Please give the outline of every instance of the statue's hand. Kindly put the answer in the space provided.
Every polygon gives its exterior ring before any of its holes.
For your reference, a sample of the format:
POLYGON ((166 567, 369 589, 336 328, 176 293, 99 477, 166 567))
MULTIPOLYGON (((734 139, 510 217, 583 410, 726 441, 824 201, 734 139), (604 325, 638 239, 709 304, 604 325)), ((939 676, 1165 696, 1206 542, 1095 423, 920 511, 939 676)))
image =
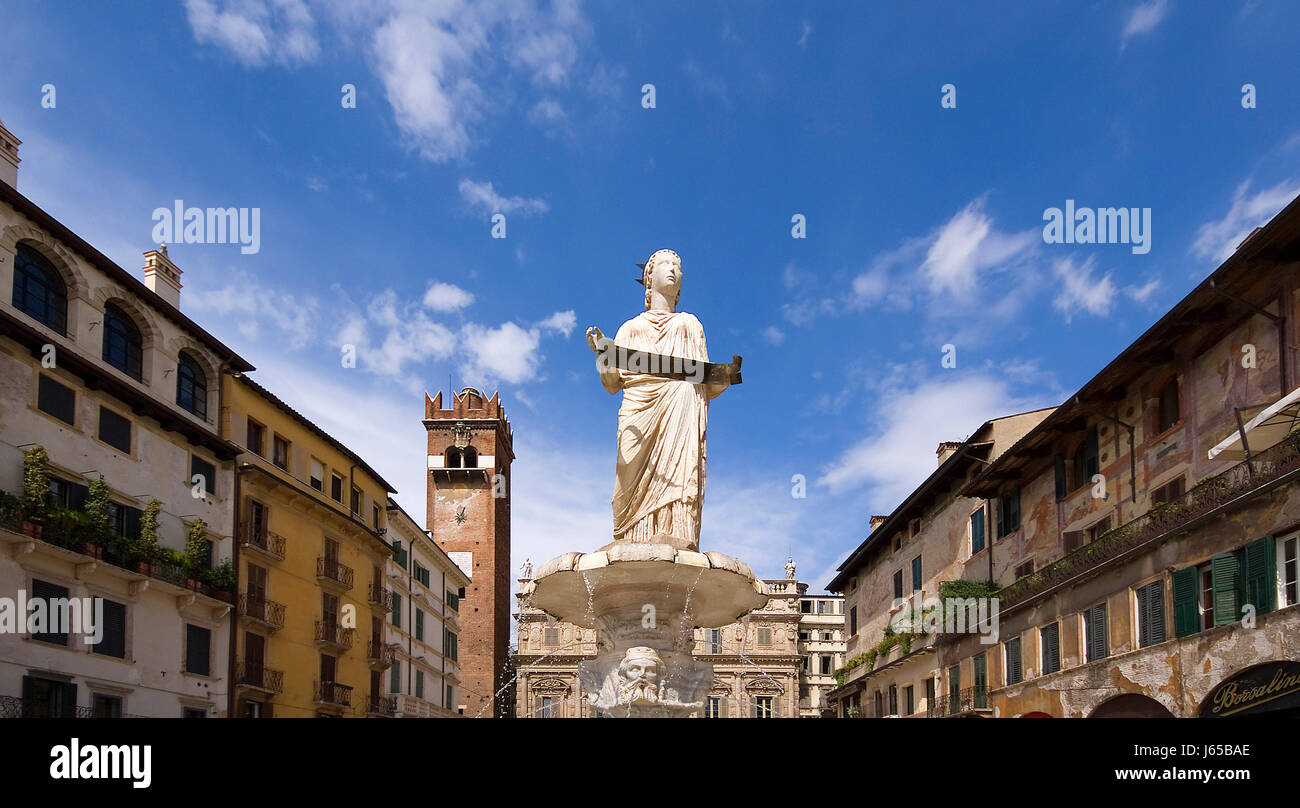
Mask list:
POLYGON ((603 343, 607 340, 598 327, 592 326, 587 329, 586 334, 586 339, 589 346, 593 352, 600 353, 603 348, 603 343))

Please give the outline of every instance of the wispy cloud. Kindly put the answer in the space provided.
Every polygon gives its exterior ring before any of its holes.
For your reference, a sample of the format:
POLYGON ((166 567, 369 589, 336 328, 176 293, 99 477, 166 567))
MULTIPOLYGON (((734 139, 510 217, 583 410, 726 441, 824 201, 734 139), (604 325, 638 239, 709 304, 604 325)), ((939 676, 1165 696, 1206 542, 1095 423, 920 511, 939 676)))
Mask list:
POLYGON ((1085 312, 1094 316, 1103 317, 1109 314, 1117 290, 1109 272, 1099 278, 1095 276, 1095 256, 1090 256, 1080 265, 1071 258, 1060 259, 1053 264, 1053 274, 1060 284, 1059 291, 1053 302, 1053 307, 1065 315, 1067 323, 1079 312, 1085 312))
POLYGON ((516 196, 506 197, 496 192, 491 182, 475 182, 464 178, 459 184, 458 188, 462 197, 471 207, 481 209, 486 213, 511 213, 518 212, 526 216, 545 213, 548 209, 547 203, 541 199, 516 196))
POLYGON ((1250 194, 1251 179, 1244 180, 1236 189, 1231 206, 1223 218, 1204 223, 1198 229, 1191 251, 1200 258, 1221 262, 1230 256, 1255 227, 1263 225, 1300 193, 1300 180, 1292 178, 1282 181, 1271 187, 1250 194))
POLYGON ((1133 37, 1147 34, 1154 30, 1163 20, 1167 11, 1167 0, 1151 0, 1135 7, 1127 16, 1121 34, 1121 49, 1126 46, 1129 40, 1133 37))
POLYGON ((247 66, 260 66, 272 62, 284 65, 295 65, 312 61, 320 54, 320 47, 315 30, 316 24, 305 2, 296 0, 185 0, 186 11, 196 42, 211 45, 227 52, 239 62, 247 66))

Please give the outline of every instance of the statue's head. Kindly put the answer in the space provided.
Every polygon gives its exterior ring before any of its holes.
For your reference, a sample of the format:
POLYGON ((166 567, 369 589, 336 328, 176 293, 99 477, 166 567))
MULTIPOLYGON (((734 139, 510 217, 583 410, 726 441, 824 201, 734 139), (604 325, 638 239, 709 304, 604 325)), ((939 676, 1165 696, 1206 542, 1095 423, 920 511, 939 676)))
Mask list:
POLYGON ((658 291, 673 301, 674 309, 679 302, 683 276, 680 257, 673 250, 663 249, 653 253, 643 267, 642 283, 645 288, 645 308, 650 309, 651 291, 658 291))

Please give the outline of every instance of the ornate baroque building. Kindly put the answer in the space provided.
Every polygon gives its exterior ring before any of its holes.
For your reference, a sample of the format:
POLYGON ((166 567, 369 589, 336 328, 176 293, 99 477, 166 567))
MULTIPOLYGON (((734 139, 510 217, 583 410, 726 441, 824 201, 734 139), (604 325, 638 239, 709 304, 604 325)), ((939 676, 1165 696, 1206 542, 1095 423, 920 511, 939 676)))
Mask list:
MULTIPOLYGON (((792 563, 787 568, 789 578, 765 580, 769 596, 768 603, 739 622, 717 629, 696 629, 693 655, 714 665, 714 683, 698 717, 736 718, 753 717, 807 717, 821 714, 812 692, 822 693, 833 680, 829 670, 824 678, 819 674, 822 654, 838 665, 836 654, 842 655, 843 616, 840 597, 834 595, 808 596, 806 583, 794 579, 792 563)), ((511 658, 519 674, 515 708, 517 717, 578 718, 594 715, 580 694, 577 664, 595 657, 595 631, 556 621, 517 596, 519 629, 518 649, 511 658)), ((525 563, 522 583, 531 579, 531 565, 525 563)))

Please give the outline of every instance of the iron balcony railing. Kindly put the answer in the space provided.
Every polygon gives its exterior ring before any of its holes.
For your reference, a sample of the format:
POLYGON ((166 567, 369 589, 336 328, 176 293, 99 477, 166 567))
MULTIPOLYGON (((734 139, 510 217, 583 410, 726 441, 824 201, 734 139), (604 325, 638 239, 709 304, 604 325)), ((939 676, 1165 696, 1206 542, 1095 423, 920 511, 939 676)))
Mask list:
POLYGON ((328 581, 350 590, 354 584, 354 569, 342 564, 336 559, 325 557, 318 557, 316 573, 318 580, 328 581))
POLYGON ((124 713, 114 716, 97 716, 91 706, 63 705, 52 704, 46 700, 8 696, 0 696, 0 719, 13 718, 95 718, 99 717, 140 718, 145 716, 124 713))
POLYGON ((1140 546, 1166 536, 1200 518, 1235 501, 1300 468, 1300 433, 1293 433, 1281 442, 1255 455, 1251 459, 1204 480, 1175 500, 1157 505, 1134 519, 1103 534, 1093 541, 1029 575, 1021 578, 996 593, 1002 610, 1017 604, 1140 546))
POLYGON ((235 676, 235 685, 253 688, 272 693, 283 693, 283 671, 266 668, 264 665, 241 662, 236 665, 235 676))
POLYGON ((335 682, 327 682, 315 681, 314 696, 317 703, 332 705, 342 707, 351 707, 352 687, 335 682))
POLYGON ((391 599, 390 592, 386 586, 382 583, 372 581, 369 585, 369 604, 383 606, 387 610, 391 610, 391 599))
POLYGON ((281 560, 285 559, 286 543, 285 538, 267 528, 265 524, 257 524, 250 521, 240 522, 239 533, 241 544, 259 550, 263 553, 281 560))
POLYGON ((367 660, 371 663, 384 668, 391 667, 395 658, 396 646, 392 644, 386 644, 377 639, 370 639, 367 644, 367 660))
POLYGON ((397 700, 395 696, 386 695, 374 693, 368 694, 368 706, 367 713, 383 717, 395 717, 397 712, 397 700))
POLYGON ((258 622, 276 630, 283 628, 286 608, 284 604, 247 594, 240 594, 238 605, 239 615, 258 622))
POLYGON ((927 708, 927 716, 932 718, 953 716, 981 711, 989 709, 988 690, 986 686, 965 688, 958 692, 955 697, 951 694, 936 698, 927 708))
POLYGON ((315 640, 319 643, 335 646, 343 650, 347 650, 352 648, 355 636, 355 629, 341 626, 337 621, 329 620, 317 620, 315 624, 315 640))

